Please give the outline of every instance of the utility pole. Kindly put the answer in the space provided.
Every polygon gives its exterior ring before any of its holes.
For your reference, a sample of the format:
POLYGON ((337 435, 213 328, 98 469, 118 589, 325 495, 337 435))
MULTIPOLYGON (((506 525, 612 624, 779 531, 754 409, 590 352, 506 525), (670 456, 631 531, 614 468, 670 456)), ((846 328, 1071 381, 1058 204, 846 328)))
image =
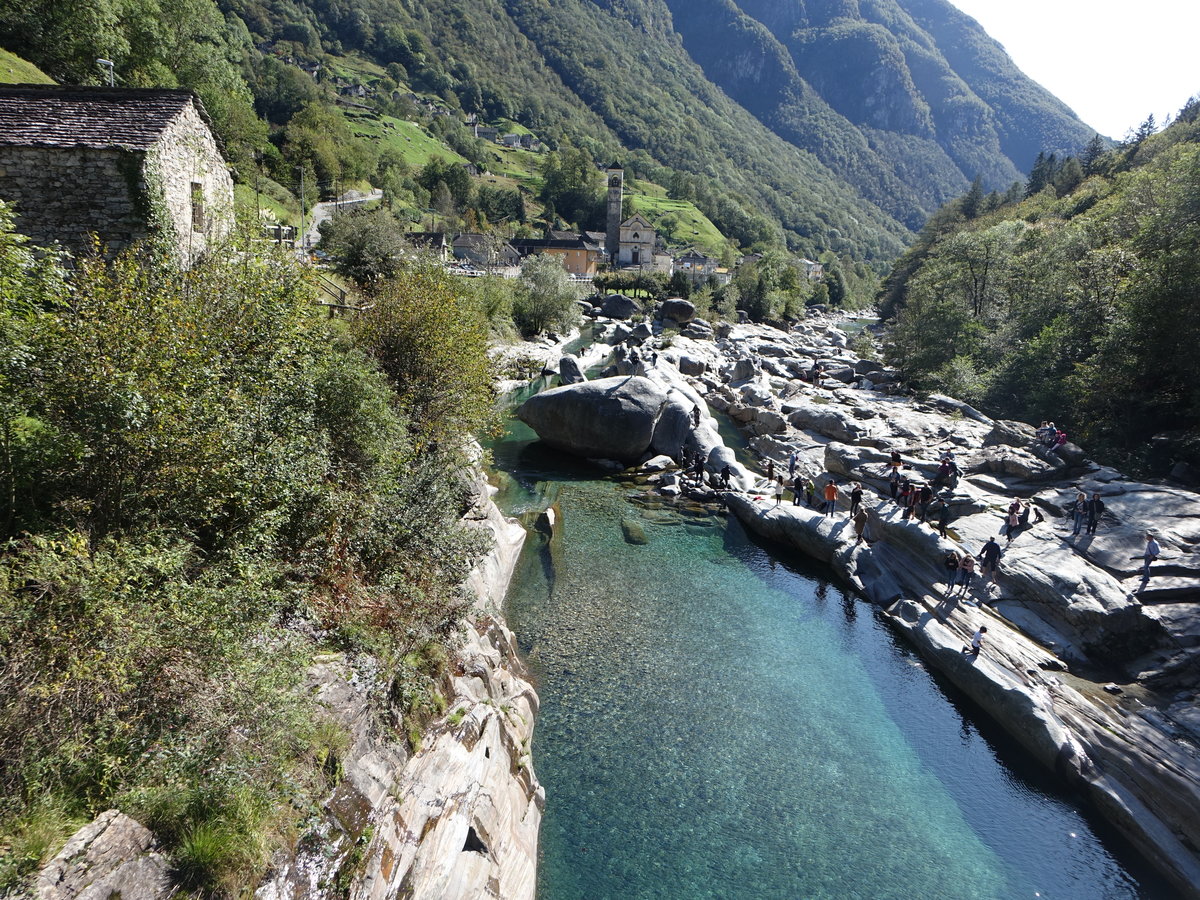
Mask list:
POLYGON ((301 225, 301 247, 302 251, 307 251, 307 237, 305 225, 306 215, 306 207, 305 178, 303 166, 298 167, 300 174, 301 225))

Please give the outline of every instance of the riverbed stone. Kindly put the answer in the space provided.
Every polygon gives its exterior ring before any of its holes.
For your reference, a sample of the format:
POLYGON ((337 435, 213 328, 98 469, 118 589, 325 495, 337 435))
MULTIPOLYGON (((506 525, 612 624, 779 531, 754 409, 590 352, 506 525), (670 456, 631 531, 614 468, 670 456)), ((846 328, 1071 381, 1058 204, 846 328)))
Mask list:
POLYGON ((624 294, 611 294, 604 297, 599 306, 603 316, 614 319, 626 320, 641 312, 641 306, 635 301, 624 294))
POLYGON ((650 447, 658 419, 667 398, 662 389, 652 380, 639 376, 617 376, 546 390, 528 399, 517 411, 518 417, 536 431, 539 438, 552 447, 581 457, 615 459, 628 464, 638 462, 650 447))
POLYGON ((695 317, 696 309, 694 304, 682 298, 670 298, 663 302, 661 308, 661 315, 664 320, 670 319, 681 325, 686 325, 695 317))
POLYGON ((581 383, 587 380, 585 375, 579 363, 578 358, 572 355, 564 355, 560 360, 558 369, 558 373, 561 383, 565 385, 581 383))
POLYGON ((61 850, 39 873, 36 891, 38 900, 108 900, 113 897, 129 900, 166 900, 179 889, 172 879, 170 862, 160 851, 154 835, 142 825, 116 809, 105 812, 75 833, 61 850))

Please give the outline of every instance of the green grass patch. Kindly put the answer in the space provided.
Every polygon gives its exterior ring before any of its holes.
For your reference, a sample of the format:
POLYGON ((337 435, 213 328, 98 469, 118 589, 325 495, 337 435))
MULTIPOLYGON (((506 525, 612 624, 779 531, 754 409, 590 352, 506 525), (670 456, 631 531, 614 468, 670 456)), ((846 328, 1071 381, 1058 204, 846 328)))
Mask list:
POLYGON ((710 255, 719 256, 729 244, 713 223, 689 201, 674 200, 667 197, 665 189, 658 185, 646 182, 637 181, 627 188, 626 196, 632 203, 637 212, 649 220, 670 247, 694 247, 710 255))
POLYGON ((377 141, 383 146, 394 148, 411 168, 420 168, 436 157, 460 163, 468 161, 416 123, 388 116, 350 110, 345 113, 351 129, 355 135, 377 141))
POLYGON ((37 66, 6 50, 0 49, 0 83, 11 84, 23 83, 50 84, 55 83, 53 79, 40 70, 37 66))

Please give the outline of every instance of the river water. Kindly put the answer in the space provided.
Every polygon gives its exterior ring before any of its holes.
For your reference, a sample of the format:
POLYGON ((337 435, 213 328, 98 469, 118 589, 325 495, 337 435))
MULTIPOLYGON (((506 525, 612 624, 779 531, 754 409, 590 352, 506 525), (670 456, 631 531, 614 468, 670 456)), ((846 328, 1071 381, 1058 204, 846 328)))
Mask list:
POLYGON ((636 491, 543 449, 526 427, 516 421, 492 448, 504 511, 529 519, 553 502, 562 517, 556 540, 533 528, 508 600, 508 614, 543 699, 532 752, 548 800, 541 838, 538 900, 657 898, 781 898, 1165 898, 1173 895, 1105 824, 1086 814, 955 690, 927 669, 872 607, 835 585, 825 567, 757 545, 734 520, 696 510, 687 515, 630 502, 636 491), (646 543, 627 542, 631 522, 643 530, 646 543))

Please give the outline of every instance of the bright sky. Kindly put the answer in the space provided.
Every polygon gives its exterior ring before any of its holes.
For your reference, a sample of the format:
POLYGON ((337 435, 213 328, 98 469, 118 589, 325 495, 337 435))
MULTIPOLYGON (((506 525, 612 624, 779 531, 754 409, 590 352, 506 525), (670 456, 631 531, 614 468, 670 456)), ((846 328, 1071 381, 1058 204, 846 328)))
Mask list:
POLYGON ((1067 104, 1087 124, 1106 136, 1120 139, 1153 113, 1160 126, 1167 115, 1174 116, 1192 95, 1200 94, 1200 0, 949 0, 979 22, 992 38, 1000 42, 1020 69, 1067 104))

